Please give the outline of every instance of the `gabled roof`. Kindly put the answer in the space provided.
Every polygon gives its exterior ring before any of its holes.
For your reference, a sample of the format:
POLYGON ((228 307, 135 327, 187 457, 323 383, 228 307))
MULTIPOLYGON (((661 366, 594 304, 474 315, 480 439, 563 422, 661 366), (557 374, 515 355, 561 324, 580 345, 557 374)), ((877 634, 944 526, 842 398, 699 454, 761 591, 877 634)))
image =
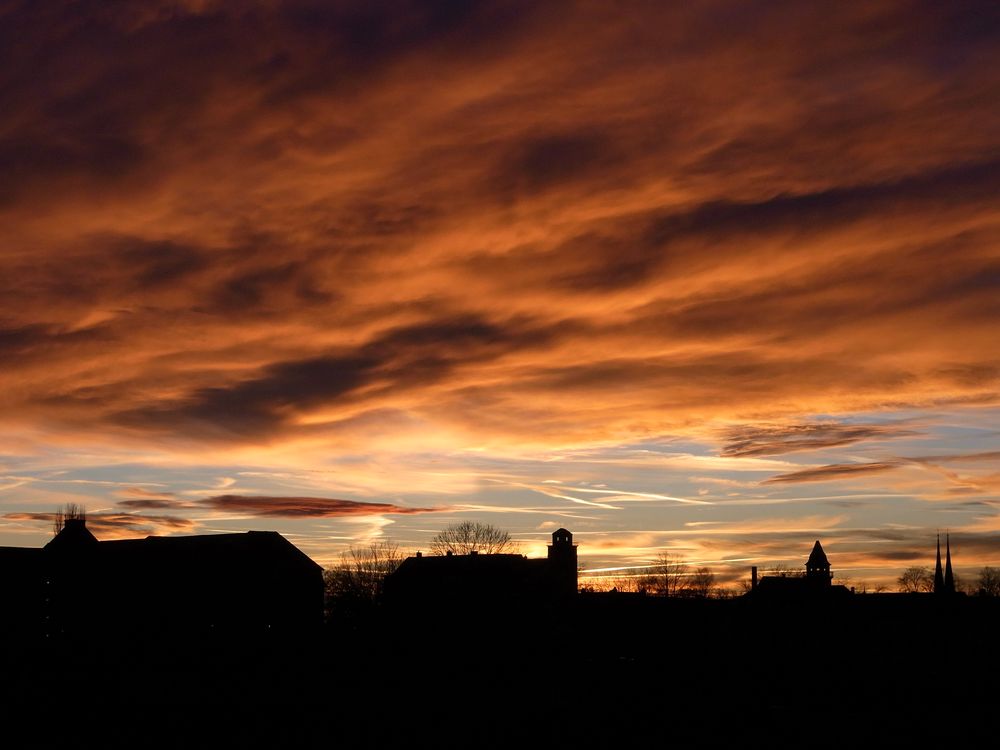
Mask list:
POLYGON ((829 567, 829 561, 819 541, 817 540, 806 563, 807 567, 829 567))
POLYGON ((87 529, 84 519, 66 519, 65 524, 56 536, 45 545, 44 549, 57 552, 81 549, 91 547, 99 543, 95 536, 87 529))
POLYGON ((249 531, 244 533, 233 533, 169 537, 149 536, 143 539, 115 540, 100 543, 99 552, 104 559, 114 558, 123 560, 142 558, 149 560, 183 560, 192 565, 218 564, 243 565, 248 560, 258 560, 272 568, 279 559, 292 566, 321 570, 320 566, 280 534, 272 531, 249 531))
MULTIPOLYGON (((55 553, 59 558, 74 559, 79 555, 86 555, 87 560, 104 564, 114 564, 124 570, 137 565, 148 565, 201 568, 208 566, 218 569, 251 564, 263 566, 269 569, 292 568, 319 572, 323 568, 278 532, 270 531, 163 537, 153 536, 133 539, 100 541, 86 528, 85 520, 68 520, 63 528, 43 549, 32 551, 49 555, 55 553)), ((2 557, 9 558, 17 553, 10 552, 2 557)))

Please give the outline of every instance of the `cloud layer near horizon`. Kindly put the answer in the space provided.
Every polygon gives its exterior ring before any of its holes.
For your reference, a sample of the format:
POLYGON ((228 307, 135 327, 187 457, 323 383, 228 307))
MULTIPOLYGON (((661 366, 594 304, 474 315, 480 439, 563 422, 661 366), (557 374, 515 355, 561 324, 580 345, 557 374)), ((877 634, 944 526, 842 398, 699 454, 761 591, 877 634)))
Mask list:
MULTIPOLYGON (((231 460, 269 469, 337 464, 339 486, 240 487, 238 497, 346 495, 345 502, 408 507, 415 480, 451 498, 486 481, 452 459, 460 451, 493 457, 588 450, 663 438, 696 440, 735 460, 853 448, 922 434, 907 418, 919 411, 1000 404, 1000 252, 1000 6, 984 1, 818 5, 790 1, 608 4, 519 3, 153 2, 132 6, 88 1, 4 4, 0 11, 0 226, 0 458, 66 450, 76 467, 103 456, 170 467, 231 460), (390 459, 405 452, 428 457, 404 475, 390 459), (846 413, 875 415, 862 423, 843 423, 846 413)), ((895 458, 835 456, 754 476, 753 488, 859 478, 922 482, 913 472, 875 470, 895 458)), ((970 493, 968 474, 938 474, 955 494, 970 493)), ((972 493, 994 498, 994 475, 979 470, 972 493)), ((438 498, 419 497, 412 506, 438 508, 438 498)))

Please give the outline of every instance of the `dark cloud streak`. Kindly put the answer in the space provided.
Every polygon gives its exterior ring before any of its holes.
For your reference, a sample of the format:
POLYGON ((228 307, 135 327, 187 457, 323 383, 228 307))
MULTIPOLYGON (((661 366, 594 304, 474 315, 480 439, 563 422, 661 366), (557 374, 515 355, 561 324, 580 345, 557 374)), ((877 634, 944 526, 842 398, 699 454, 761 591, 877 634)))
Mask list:
POLYGON ((463 317, 390 330, 354 351, 271 365, 259 376, 232 385, 199 389, 182 401, 117 414, 120 424, 147 429, 166 429, 199 423, 214 427, 229 435, 266 436, 281 429, 290 418, 309 409, 351 398, 361 389, 374 387, 402 391, 438 382, 462 365, 495 359, 518 348, 545 345, 554 332, 525 322, 509 321, 502 325, 471 317, 463 317))
POLYGON ((825 449, 845 446, 868 440, 887 440, 913 436, 921 434, 905 424, 893 424, 889 423, 852 425, 835 422, 817 422, 791 425, 747 425, 728 429, 723 436, 725 443, 720 452, 721 456, 760 456, 781 455, 793 452, 825 449))
POLYGON ((264 517, 301 518, 329 518, 394 514, 406 515, 439 512, 446 509, 436 508, 408 507, 391 504, 318 497, 284 497, 229 495, 219 495, 201 501, 202 505, 216 511, 247 513, 264 517))
POLYGON ((827 481, 846 480, 892 470, 899 466, 899 462, 873 462, 860 464, 835 464, 801 470, 778 475, 763 481, 762 484, 802 483, 827 481))

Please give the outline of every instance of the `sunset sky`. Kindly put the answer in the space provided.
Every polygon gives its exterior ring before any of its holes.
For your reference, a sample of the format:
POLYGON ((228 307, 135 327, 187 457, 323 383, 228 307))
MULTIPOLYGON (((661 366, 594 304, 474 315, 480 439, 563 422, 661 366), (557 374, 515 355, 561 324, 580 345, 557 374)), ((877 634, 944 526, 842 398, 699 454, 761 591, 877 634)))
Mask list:
POLYGON ((800 565, 820 538, 836 574, 857 582, 893 581, 907 565, 932 564, 935 533, 949 531, 959 573, 1000 561, 1000 8, 997 2, 436 2, 12 0, 0 8, 0 545, 40 546, 50 537, 51 513, 66 501, 85 505, 97 538, 274 529, 325 565, 348 547, 387 537, 414 551, 446 524, 475 519, 504 527, 534 556, 560 525, 574 531, 582 563, 591 571, 646 565, 666 549, 735 581, 753 566, 800 565))

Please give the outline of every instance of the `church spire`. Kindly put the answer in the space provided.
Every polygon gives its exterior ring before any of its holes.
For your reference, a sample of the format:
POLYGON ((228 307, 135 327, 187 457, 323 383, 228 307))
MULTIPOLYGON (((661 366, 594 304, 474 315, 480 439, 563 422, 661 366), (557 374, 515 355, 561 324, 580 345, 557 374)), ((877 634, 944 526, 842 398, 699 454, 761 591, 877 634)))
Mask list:
POLYGON ((955 585, 950 552, 950 535, 946 535, 946 564, 944 576, 944 592, 948 594, 955 594, 955 585))
POLYGON ((940 536, 938 533, 937 538, 937 549, 935 573, 933 590, 935 594, 942 594, 945 590, 945 584, 942 570, 942 566, 940 550, 940 536))

